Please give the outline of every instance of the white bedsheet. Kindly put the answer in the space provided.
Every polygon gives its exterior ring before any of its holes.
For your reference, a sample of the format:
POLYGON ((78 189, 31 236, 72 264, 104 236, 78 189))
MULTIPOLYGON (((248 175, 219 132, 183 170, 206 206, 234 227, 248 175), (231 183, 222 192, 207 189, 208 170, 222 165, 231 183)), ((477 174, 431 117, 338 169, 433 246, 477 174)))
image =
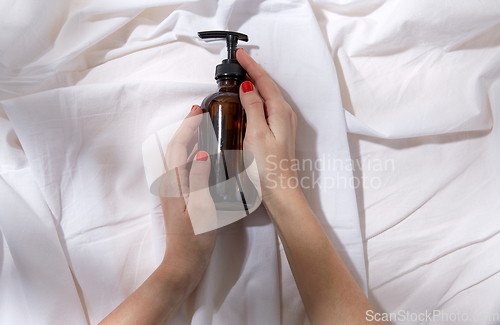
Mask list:
MULTIPOLYGON (((250 43, 241 45, 270 72, 299 116, 297 154, 299 158, 319 159, 325 152, 345 161, 350 157, 338 83, 334 65, 310 4, 306 1, 157 1, 11 1, 3 4, 1 47, 0 104, 8 115, 2 117, 0 227, 2 236, 0 290, 0 322, 7 324, 96 324, 141 284, 157 265, 164 233, 158 221, 158 200, 149 194, 142 162, 142 142, 163 124, 167 125, 182 120, 192 105, 217 88, 213 79, 214 68, 225 56, 224 42, 207 44, 196 37, 196 31, 214 29, 238 30, 249 35, 250 43)), ((182 308, 173 324, 303 324, 308 322, 281 247, 264 209, 260 208, 249 217, 219 230, 216 247, 210 265, 195 294, 182 308)), ((354 189, 348 187, 326 189, 317 184, 305 192, 339 253, 362 288, 366 291, 366 270, 354 189)), ((300 175, 314 179, 352 178, 352 171, 306 170, 300 175)))
MULTIPOLYGON (((163 252, 154 250, 163 239, 155 198, 148 194, 141 158, 141 143, 163 122, 167 124, 183 119, 192 105, 214 90, 213 69, 224 56, 223 43, 205 43, 194 37, 197 30, 234 29, 248 34, 251 42, 241 45, 270 72, 299 116, 298 158, 320 159, 325 155, 347 163, 338 170, 314 170, 316 177, 352 178, 355 187, 305 190, 314 209, 358 283, 366 289, 378 312, 393 313, 391 324, 442 324, 451 323, 474 324, 498 324, 495 313, 500 313, 500 259, 498 247, 500 243, 500 132, 495 123, 500 117, 500 3, 496 1, 362 0, 300 1, 5 1, 0 12, 0 104, 7 114, 0 109, 0 324, 96 324, 148 277, 163 252), (424 317, 436 310, 441 316, 424 317)), ((254 215, 220 230, 214 256, 195 298, 187 303, 175 322, 197 324, 301 324, 308 323, 282 250, 276 243, 275 231, 261 208, 254 215)), ((300 176, 311 177, 313 171, 305 170, 300 176)))
POLYGON ((499 257, 500 231, 500 131, 496 123, 500 117, 500 3, 496 1, 475 2, 461 1, 316 1, 315 12, 336 65, 346 117, 352 158, 362 165, 354 170, 355 177, 368 179, 374 183, 356 190, 360 215, 367 251, 370 297, 380 312, 393 313, 391 324, 500 324, 500 261, 499 257))

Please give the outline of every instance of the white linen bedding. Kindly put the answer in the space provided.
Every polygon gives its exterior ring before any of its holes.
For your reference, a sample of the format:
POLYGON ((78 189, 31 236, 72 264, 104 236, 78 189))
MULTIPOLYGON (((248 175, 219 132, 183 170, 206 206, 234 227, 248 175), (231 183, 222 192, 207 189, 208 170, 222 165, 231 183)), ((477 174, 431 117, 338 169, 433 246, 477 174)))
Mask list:
MULTIPOLYGON (((2 203, 1 227, 3 236, 3 260, 2 281, 10 283, 1 293, 9 303, 0 306, 2 322, 36 324, 97 323, 139 286, 158 264, 164 234, 159 217, 158 199, 149 194, 142 161, 142 142, 158 128, 182 120, 192 106, 216 89, 213 75, 215 66, 225 57, 224 42, 208 44, 196 37, 197 30, 230 29, 249 34, 251 42, 241 45, 271 73, 298 114, 300 121, 297 152, 299 158, 315 159, 327 151, 342 160, 350 159, 343 112, 335 69, 309 3, 305 1, 288 2, 272 1, 262 3, 226 1, 173 2, 169 1, 97 1, 92 2, 48 2, 8 3, 11 15, 4 17, 9 31, 2 39, 2 57, 1 104, 6 113, 4 148, 8 159, 2 167, 2 178, 6 180, 4 197, 29 197, 34 211, 28 215, 13 199, 2 203), (37 291, 23 277, 27 272, 40 287, 37 291), (17 242, 36 247, 15 250, 17 242), (19 186, 17 177, 32 185, 28 188, 19 186), (9 273, 18 280, 14 285, 9 278, 9 273), (71 296, 67 305, 59 301, 71 296), (59 290, 50 290, 57 282, 59 290)), ((173 324, 302 324, 308 322, 271 222, 262 207, 252 215, 219 230, 217 244, 208 269, 196 292, 179 313, 173 324)), ((346 264, 362 288, 366 291, 366 271, 354 190, 350 188, 321 188, 317 186, 305 191, 316 213, 346 264)), ((317 177, 352 177, 352 171, 307 171, 303 174, 317 177)))
MULTIPOLYGON (((299 117, 297 151, 299 159, 332 159, 347 163, 336 170, 302 170, 300 177, 346 179, 359 186, 314 187, 304 192, 349 269, 380 313, 405 312, 407 318, 436 310, 451 315, 468 314, 462 323, 495 324, 500 322, 483 318, 500 311, 499 279, 500 131, 495 126, 500 104, 500 2, 391 0, 326 1, 55 1, 24 0, 1 3, 0 79, 0 324, 96 324, 143 282, 159 261, 163 233, 157 199, 148 192, 141 156, 142 142, 158 128, 181 120, 193 105, 215 90, 214 68, 225 55, 224 43, 206 43, 196 38, 196 31, 214 29, 236 30, 248 34, 251 41, 240 44, 273 76, 299 117)), ((186 303, 173 324, 308 324, 282 249, 263 207, 247 218, 219 230, 216 249, 210 265, 194 297, 186 303)), ((441 318, 415 320, 399 318, 390 324, 444 324, 441 318)))
POLYGON ((500 231, 500 131, 494 122, 500 118, 500 3, 493 1, 479 2, 457 1, 363 1, 341 2, 317 1, 315 12, 336 64, 348 129, 352 159, 363 163, 354 172, 355 177, 370 179, 374 184, 356 190, 362 228, 367 250, 368 277, 370 297, 381 313, 393 313, 390 324, 500 324, 500 261, 499 257, 500 231))

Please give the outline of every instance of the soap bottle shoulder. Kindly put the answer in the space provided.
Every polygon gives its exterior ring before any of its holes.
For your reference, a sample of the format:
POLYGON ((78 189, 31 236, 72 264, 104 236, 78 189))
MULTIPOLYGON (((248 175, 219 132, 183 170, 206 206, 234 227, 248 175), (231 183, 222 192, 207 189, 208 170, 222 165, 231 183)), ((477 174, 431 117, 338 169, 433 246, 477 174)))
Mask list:
POLYGON ((206 97, 205 98, 202 103, 202 107, 207 107, 211 106, 214 102, 227 103, 240 103, 240 101, 238 93, 234 92, 224 92, 218 91, 212 94, 211 94, 206 97))

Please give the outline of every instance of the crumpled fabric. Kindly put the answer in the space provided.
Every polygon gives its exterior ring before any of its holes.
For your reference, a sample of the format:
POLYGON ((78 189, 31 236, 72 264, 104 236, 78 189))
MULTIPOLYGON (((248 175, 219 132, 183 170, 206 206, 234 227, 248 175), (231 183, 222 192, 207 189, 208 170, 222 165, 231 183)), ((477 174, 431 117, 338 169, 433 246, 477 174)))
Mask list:
POLYGON ((315 13, 338 72, 343 106, 345 110, 351 155, 354 162, 353 175, 373 182, 356 189, 363 236, 367 250, 369 294, 379 313, 393 314, 390 324, 445 324, 454 320, 463 324, 495 324, 499 322, 500 297, 497 289, 500 282, 499 237, 500 193, 500 132, 496 123, 500 117, 500 3, 492 1, 470 3, 466 1, 314 1, 315 13))
MULTIPOLYGON (((298 116, 297 157, 301 160, 350 159, 346 126, 335 65, 311 3, 304 1, 112 1, 26 1, 4 1, 1 20, 0 51, 1 158, 0 167, 2 202, 0 206, 0 324, 97 324, 139 286, 149 276, 161 259, 164 235, 157 198, 149 193, 142 161, 141 144, 158 128, 183 120, 192 106, 217 89, 213 78, 214 68, 225 56, 224 42, 207 43, 195 37, 197 31, 216 29, 236 30, 248 34, 251 41, 241 44, 271 75, 298 116)), ((265 209, 261 207, 251 215, 218 231, 217 244, 209 266, 195 293, 182 307, 172 324, 308 324, 307 318, 283 251, 265 209)), ((352 171, 304 168, 299 175, 310 182, 304 192, 337 250, 360 286, 366 291, 365 258, 354 189, 348 186, 325 186, 324 180, 353 179, 352 171)))

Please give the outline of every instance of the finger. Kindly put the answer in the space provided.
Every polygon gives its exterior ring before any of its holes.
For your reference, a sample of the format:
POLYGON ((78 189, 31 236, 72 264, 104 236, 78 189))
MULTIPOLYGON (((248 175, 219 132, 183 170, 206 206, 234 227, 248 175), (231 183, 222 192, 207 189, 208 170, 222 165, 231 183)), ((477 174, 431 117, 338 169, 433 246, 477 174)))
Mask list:
POLYGON ((194 157, 191 157, 192 152, 195 151, 195 152, 197 151, 196 148, 198 144, 198 137, 199 139, 198 129, 196 129, 192 135, 192 136, 186 147, 188 155, 188 163, 190 160, 191 162, 194 157))
POLYGON ((198 150, 198 143, 196 143, 193 147, 192 151, 191 152, 188 157, 187 161, 190 162, 188 161, 193 161, 194 158, 198 150))
POLYGON ((167 145, 166 158, 167 167, 169 170, 186 164, 187 160, 187 148, 188 144, 192 138, 193 134, 200 124, 202 120, 202 111, 198 105, 194 105, 188 115, 183 121, 167 145))
POLYGON ((242 49, 238 49, 236 52, 236 57, 241 66, 246 70, 249 76, 255 83, 258 89, 260 94, 265 101, 269 101, 284 100, 280 91, 277 85, 265 70, 258 64, 242 49))
POLYGON ((265 133, 269 131, 269 127, 266 120, 263 101, 251 82, 250 81, 246 81, 241 84, 240 90, 240 100, 245 111, 247 119, 247 132, 252 132, 265 133))
POLYGON ((187 146, 192 137, 194 132, 196 131, 202 120, 202 111, 198 105, 193 105, 191 110, 182 123, 172 138, 171 141, 175 142, 181 145, 187 146))

